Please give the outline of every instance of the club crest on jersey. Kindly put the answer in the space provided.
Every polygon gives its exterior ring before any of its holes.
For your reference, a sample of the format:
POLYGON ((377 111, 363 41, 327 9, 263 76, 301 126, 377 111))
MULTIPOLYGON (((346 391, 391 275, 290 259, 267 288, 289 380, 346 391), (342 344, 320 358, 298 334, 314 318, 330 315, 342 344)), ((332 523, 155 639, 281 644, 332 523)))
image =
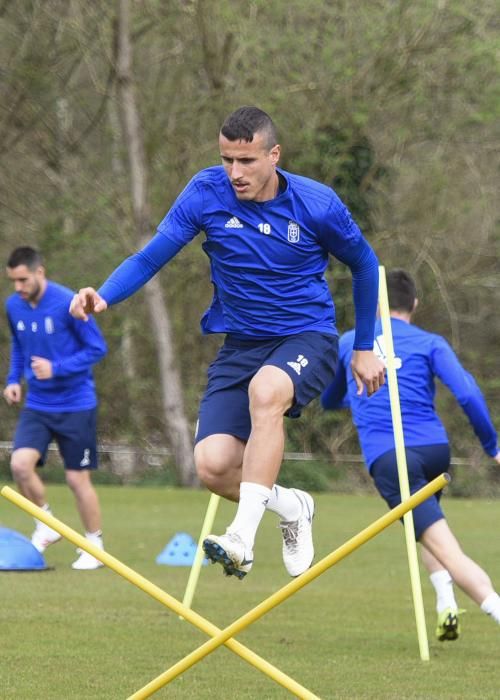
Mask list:
MULTIPOLYGON (((373 350, 375 354, 384 364, 387 368, 387 359, 388 357, 385 340, 383 333, 375 338, 375 341, 373 350)), ((402 367, 402 359, 394 354, 394 368, 397 370, 402 367)))
POLYGON ((297 223, 293 221, 289 221, 288 228, 288 232, 287 237, 289 242, 294 243, 299 242, 300 238, 300 228, 297 223))

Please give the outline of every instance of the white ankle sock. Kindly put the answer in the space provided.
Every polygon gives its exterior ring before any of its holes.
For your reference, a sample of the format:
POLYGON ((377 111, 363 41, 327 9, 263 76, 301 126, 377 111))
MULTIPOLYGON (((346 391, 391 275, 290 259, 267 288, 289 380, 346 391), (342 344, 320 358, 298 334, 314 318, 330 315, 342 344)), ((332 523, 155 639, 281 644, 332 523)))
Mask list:
POLYGON ((440 613, 447 608, 458 609, 457 603, 455 597, 453 587, 453 581, 449 573, 446 569, 445 569, 430 573, 430 580, 436 592, 436 609, 438 613, 440 613))
POLYGON ((99 547, 99 548, 103 548, 102 530, 98 530, 92 533, 90 532, 85 532, 85 537, 93 544, 99 547))
POLYGON ((292 489, 286 488, 275 484, 272 489, 271 494, 266 509, 279 515, 281 520, 289 522, 297 520, 301 513, 302 507, 300 501, 294 493, 292 489))
POLYGON ((500 624, 500 597, 495 591, 486 598, 480 606, 482 610, 493 618, 496 622, 500 624))
MULTIPOLYGON (((52 515, 52 512, 50 507, 48 503, 43 504, 45 505, 40 506, 41 510, 42 510, 48 514, 52 515)), ((34 518, 34 519, 36 526, 39 526, 48 527, 46 524, 36 518, 34 518)))
POLYGON ((241 482, 240 487, 240 499, 236 515, 232 523, 228 526, 227 531, 237 533, 243 540, 250 550, 253 546, 257 530, 267 505, 271 492, 271 490, 265 486, 254 482, 241 482))

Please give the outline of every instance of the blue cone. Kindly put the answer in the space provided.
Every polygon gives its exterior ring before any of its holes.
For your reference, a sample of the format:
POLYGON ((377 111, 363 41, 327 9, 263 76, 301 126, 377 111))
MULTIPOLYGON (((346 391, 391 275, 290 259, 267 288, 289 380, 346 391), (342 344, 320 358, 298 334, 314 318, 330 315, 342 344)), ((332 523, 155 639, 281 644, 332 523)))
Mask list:
POLYGON ((46 564, 43 556, 34 546, 28 538, 13 530, 6 528, 0 527, 0 571, 17 571, 44 570, 48 568, 46 564))
MULTIPOLYGON (((192 566, 196 553, 197 545, 193 538, 187 533, 181 532, 176 534, 168 543, 160 554, 156 558, 156 563, 173 566, 192 566)), ((203 560, 203 565, 208 564, 207 560, 203 560)))

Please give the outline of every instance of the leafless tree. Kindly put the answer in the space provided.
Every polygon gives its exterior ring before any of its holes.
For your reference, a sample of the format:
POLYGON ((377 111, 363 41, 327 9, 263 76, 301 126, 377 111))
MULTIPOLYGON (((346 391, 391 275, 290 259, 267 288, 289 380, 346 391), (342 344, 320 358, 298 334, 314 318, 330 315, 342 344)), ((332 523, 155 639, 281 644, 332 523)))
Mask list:
MULTIPOLYGON (((164 300, 160 284, 157 278, 153 278, 146 286, 147 303, 150 315, 150 320, 157 346, 165 424, 167 428, 170 443, 173 447, 179 479, 182 485, 193 485, 196 479, 195 475, 191 437, 184 409, 184 402, 180 376, 176 366, 176 359, 173 343, 170 316, 164 300)), ((150 236, 151 229, 150 210, 148 200, 148 181, 144 150, 144 138, 134 92, 130 24, 130 7, 129 0, 119 0, 118 9, 116 68, 122 120, 129 161, 129 170, 132 206, 139 246, 144 245, 150 236)))

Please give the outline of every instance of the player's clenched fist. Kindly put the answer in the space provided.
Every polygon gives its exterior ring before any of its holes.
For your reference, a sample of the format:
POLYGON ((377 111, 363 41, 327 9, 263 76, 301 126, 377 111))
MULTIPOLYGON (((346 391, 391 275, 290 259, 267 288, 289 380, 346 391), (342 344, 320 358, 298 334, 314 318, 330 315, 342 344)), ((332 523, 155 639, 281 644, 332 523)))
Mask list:
POLYGON ((70 305, 69 312, 74 317, 86 321, 88 320, 89 314, 103 312, 107 307, 107 303, 92 287, 90 287, 80 289, 78 293, 74 295, 70 305))
POLYGON ((4 388, 3 394, 6 401, 9 405, 15 404, 21 401, 22 394, 21 385, 16 383, 11 383, 4 388))

